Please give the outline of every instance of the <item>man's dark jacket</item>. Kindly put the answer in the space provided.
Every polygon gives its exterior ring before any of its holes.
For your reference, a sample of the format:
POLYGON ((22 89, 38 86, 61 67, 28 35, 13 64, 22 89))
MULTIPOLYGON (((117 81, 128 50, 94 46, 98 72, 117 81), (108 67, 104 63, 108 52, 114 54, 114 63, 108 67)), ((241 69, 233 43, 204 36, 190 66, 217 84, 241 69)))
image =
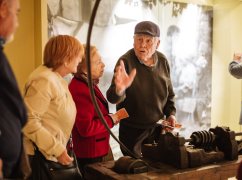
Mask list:
POLYGON ((3 51, 3 43, 0 42, 0 157, 3 162, 3 172, 4 178, 13 178, 19 176, 18 172, 22 149, 22 137, 21 130, 25 123, 27 119, 26 109, 20 92, 14 75, 12 70, 6 57, 3 51))

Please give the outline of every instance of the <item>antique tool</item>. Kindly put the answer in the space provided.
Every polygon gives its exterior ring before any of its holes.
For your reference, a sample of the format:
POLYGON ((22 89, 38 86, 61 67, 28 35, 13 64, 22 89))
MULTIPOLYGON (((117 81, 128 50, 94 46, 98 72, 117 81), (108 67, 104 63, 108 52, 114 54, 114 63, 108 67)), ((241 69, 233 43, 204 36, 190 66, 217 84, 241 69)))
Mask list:
POLYGON ((238 158, 238 145, 235 139, 235 135, 241 135, 241 133, 235 133, 234 131, 230 131, 228 127, 217 127, 215 128, 210 128, 209 131, 201 131, 193 132, 189 139, 182 137, 177 133, 168 132, 164 134, 161 134, 158 143, 150 144, 146 144, 142 147, 142 151, 143 157, 156 161, 163 162, 174 166, 181 169, 191 167, 195 167, 224 160, 234 160, 238 158), (188 143, 188 145, 184 144, 188 143))
POLYGON ((124 157, 120 157, 116 162, 115 160, 114 171, 118 173, 133 174, 141 173, 149 171, 148 170, 148 164, 144 161, 140 159, 135 159, 129 156, 122 156, 124 157))

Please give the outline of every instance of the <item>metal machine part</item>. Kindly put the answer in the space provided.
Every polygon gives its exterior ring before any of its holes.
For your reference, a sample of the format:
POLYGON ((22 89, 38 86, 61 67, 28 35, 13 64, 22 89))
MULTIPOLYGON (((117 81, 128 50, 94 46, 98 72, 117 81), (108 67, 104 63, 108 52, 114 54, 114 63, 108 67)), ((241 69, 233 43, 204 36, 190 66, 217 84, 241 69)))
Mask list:
POLYGON ((146 172, 148 171, 148 164, 140 159, 136 159, 132 158, 129 156, 124 156, 115 161, 114 170, 115 172, 123 174, 134 174, 146 172))
POLYGON ((200 166, 206 164, 218 162, 224 160, 234 160, 238 159, 238 145, 235 139, 235 135, 241 135, 241 133, 236 133, 232 131, 227 127, 217 127, 213 128, 210 128, 209 131, 201 131, 193 132, 189 139, 185 139, 185 138, 173 133, 169 132, 165 134, 161 134, 159 140, 157 144, 145 144, 142 149, 142 153, 144 158, 150 159, 153 161, 157 161, 169 164, 181 169, 195 167, 200 166), (189 144, 185 145, 186 142, 189 142, 189 144))

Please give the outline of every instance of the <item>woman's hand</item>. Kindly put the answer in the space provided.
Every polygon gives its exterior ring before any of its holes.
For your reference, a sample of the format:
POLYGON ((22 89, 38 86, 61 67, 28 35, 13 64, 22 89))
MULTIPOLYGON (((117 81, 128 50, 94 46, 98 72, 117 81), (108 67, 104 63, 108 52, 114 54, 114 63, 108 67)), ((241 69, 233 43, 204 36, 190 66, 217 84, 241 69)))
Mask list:
POLYGON ((120 122, 120 118, 119 120, 116 114, 110 114, 111 117, 113 121, 113 124, 116 125, 120 122))
POLYGON ((117 66, 115 70, 114 77, 115 77, 114 81, 116 86, 116 91, 117 95, 123 95, 125 91, 132 83, 136 74, 136 69, 133 69, 129 75, 127 73, 125 69, 125 67, 123 62, 121 59, 120 63, 121 64, 117 66))
POLYGON ((68 165, 72 163, 73 159, 73 158, 69 156, 66 149, 65 150, 59 157, 57 157, 58 162, 63 165, 68 165))
POLYGON ((123 108, 119 109, 116 113, 112 114, 109 115, 112 117, 112 118, 114 125, 117 125, 120 121, 121 120, 125 118, 129 117, 129 115, 126 110, 125 108, 123 108))

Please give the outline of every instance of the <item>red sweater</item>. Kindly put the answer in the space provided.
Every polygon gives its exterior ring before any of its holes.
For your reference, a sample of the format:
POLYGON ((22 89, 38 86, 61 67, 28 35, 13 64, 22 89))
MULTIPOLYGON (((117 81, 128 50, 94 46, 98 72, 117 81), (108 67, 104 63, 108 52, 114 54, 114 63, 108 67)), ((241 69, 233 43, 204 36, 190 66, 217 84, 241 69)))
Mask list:
MULTIPOLYGON (((91 98, 88 86, 86 80, 82 79, 73 78, 69 86, 70 91, 77 108, 77 113, 75 123, 72 131, 74 152, 78 158, 94 158, 104 156, 108 153, 110 147, 109 144, 109 140, 110 136, 108 131, 105 128, 100 119, 95 111, 91 98)), ((113 121, 109 115, 108 104, 105 98, 97 86, 95 84, 94 90, 96 97, 97 102, 104 117, 109 127, 112 128, 113 126, 113 121)))

